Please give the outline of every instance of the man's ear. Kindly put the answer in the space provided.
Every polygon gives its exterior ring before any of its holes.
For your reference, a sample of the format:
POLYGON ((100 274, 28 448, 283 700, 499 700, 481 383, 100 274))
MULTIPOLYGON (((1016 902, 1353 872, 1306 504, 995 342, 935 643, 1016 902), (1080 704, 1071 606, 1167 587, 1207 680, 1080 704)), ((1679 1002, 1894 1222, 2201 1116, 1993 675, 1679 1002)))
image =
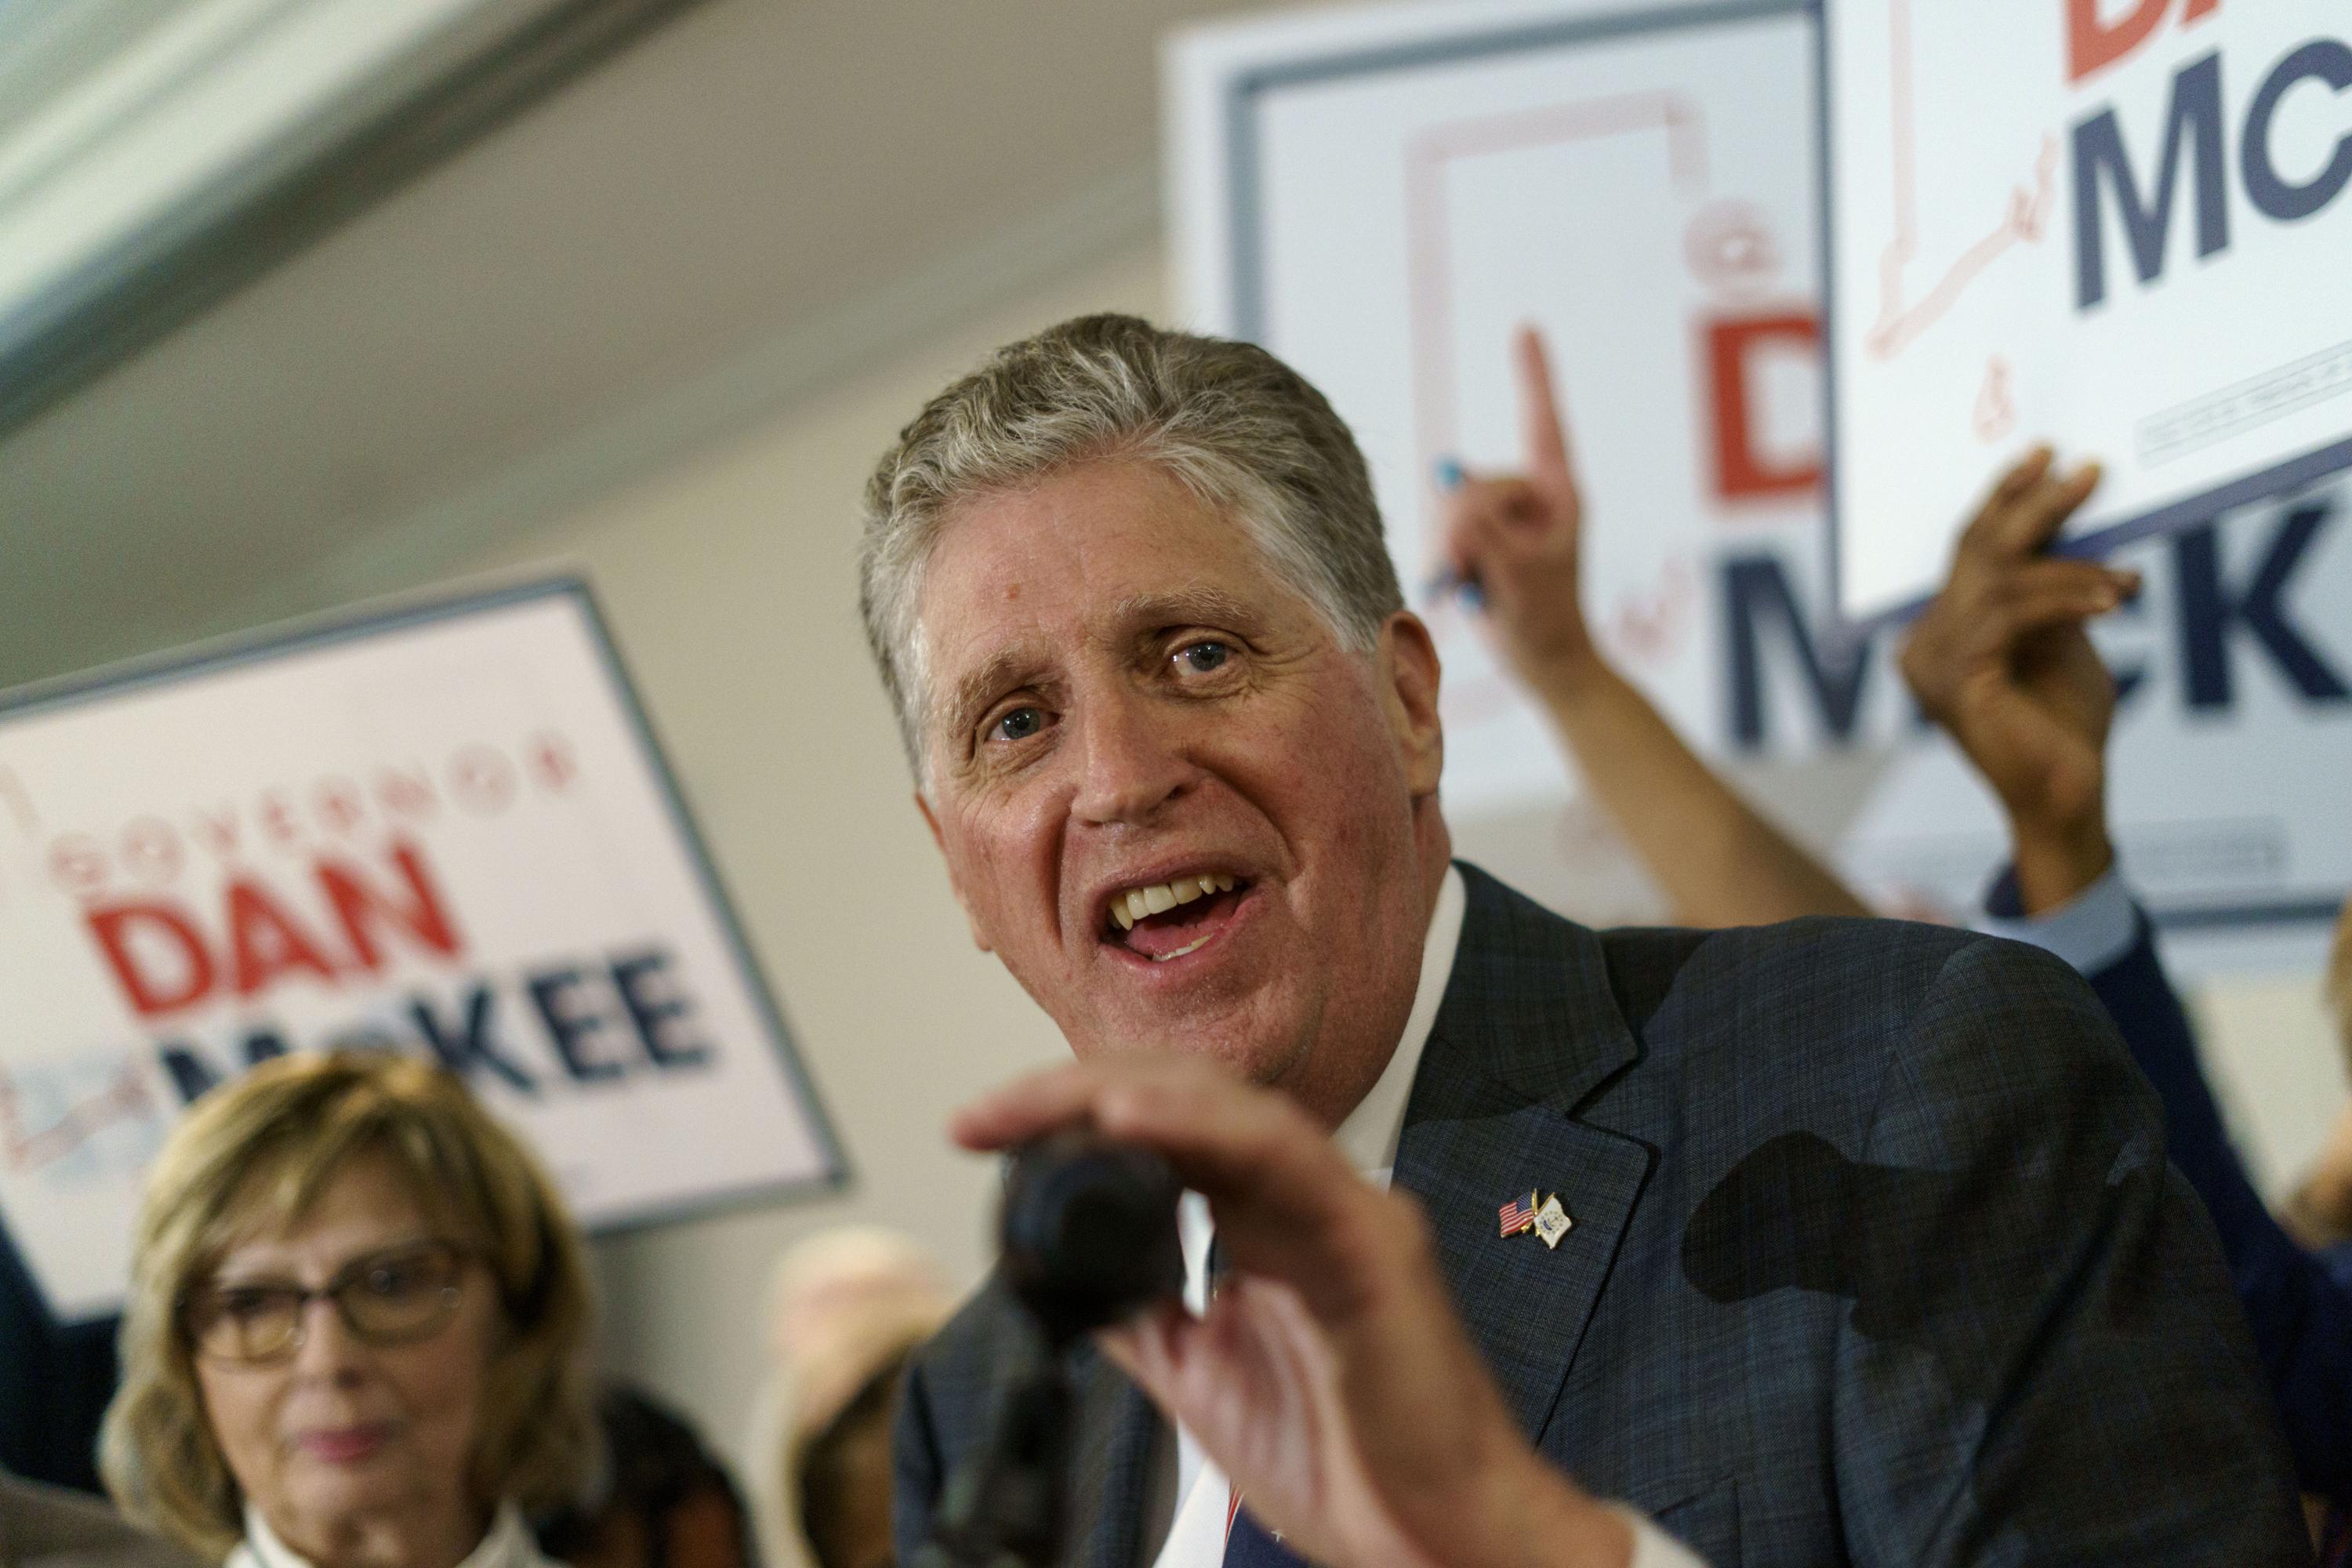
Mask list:
POLYGON ((992 952, 992 947, 984 931, 959 876, 953 858, 948 854, 939 821, 924 794, 919 788, 914 795, 915 803, 940 851, 950 879, 951 892, 965 914, 975 945, 982 952, 992 952))
POLYGON ((1384 687, 1383 699, 1414 799, 1435 794, 1443 766, 1443 735, 1438 709, 1442 666, 1427 626, 1414 614, 1402 610, 1391 616, 1382 628, 1380 666, 1384 687))

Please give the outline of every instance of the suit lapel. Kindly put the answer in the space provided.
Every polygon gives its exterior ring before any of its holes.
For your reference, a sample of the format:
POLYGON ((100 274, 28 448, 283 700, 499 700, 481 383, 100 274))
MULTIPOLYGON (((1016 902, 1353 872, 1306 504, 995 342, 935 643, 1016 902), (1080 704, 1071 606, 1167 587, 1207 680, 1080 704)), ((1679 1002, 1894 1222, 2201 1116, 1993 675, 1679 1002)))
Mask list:
POLYGON ((1458 1307, 1529 1440, 1537 1440, 1548 1422, 1651 1164, 1652 1150, 1638 1142, 1576 1120, 1572 1111, 1604 1081, 1637 1058, 1638 1049, 1612 992, 1598 939, 1464 866, 1468 902, 1454 966, 1407 1110, 1394 1180, 1426 1205, 1440 1261, 1458 1307), (1498 1208, 1532 1189, 1558 1194, 1575 1224, 1555 1250, 1532 1234, 1499 1235, 1498 1208))
POLYGON ((1062 1557, 1076 1568, 1133 1568, 1138 1560, 1155 1443, 1165 1426, 1147 1395, 1089 1344, 1075 1348, 1074 1375, 1082 1401, 1076 1430, 1070 1527, 1062 1557))

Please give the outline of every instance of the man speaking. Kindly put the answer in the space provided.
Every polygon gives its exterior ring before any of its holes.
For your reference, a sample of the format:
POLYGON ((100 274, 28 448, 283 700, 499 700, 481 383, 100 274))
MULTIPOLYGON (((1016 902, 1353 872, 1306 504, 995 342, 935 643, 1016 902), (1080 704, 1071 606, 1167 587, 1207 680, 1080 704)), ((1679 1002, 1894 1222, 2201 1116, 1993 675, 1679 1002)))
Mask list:
MULTIPOLYGON (((1814 921, 1746 931, 1591 933, 1451 858, 1440 799, 1439 664, 1425 627, 1402 607, 1363 459, 1315 389, 1263 351, 1106 316, 1073 321, 1005 350, 931 401, 883 459, 867 489, 861 604, 933 832, 973 931, 1060 1026, 1077 1059, 967 1110, 956 1135, 992 1149, 1077 1122, 1159 1148, 1210 1205, 1217 1262, 1190 1248, 1198 1314, 1171 1304, 1085 1352, 1069 1563, 1105 1568, 1249 1564, 1664 1564, 2283 1563, 2307 1560, 2280 1438, 2205 1215, 2165 1163, 2158 1110, 2086 989, 2061 963, 2020 945, 1895 921, 1814 921)), ((916 1360, 897 1437, 899 1552, 927 1538, 947 1479, 983 1435, 1014 1308, 992 1283, 916 1360)))

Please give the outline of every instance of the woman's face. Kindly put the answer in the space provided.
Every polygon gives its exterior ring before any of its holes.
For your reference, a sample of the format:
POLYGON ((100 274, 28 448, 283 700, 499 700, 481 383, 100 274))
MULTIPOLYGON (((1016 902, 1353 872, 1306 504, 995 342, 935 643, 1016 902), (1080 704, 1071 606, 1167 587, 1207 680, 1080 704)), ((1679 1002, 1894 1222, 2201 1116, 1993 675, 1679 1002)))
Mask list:
POLYGON ((216 1325, 199 1338, 195 1366, 211 1429, 245 1498, 290 1547, 314 1562, 344 1561, 362 1542, 388 1531, 429 1552, 470 1550, 494 1500, 471 1497, 467 1472, 482 1426, 486 1376, 502 1326, 491 1276, 478 1259, 432 1245, 454 1240, 429 1225, 393 1165, 373 1155, 356 1159, 330 1183, 312 1209, 284 1233, 252 1236, 232 1247, 195 1292, 191 1315, 216 1325), (310 1300, 299 1307, 299 1343, 258 1363, 218 1352, 240 1320, 258 1330, 285 1307, 284 1286, 315 1290, 335 1283, 373 1336, 355 1332, 337 1300, 310 1300), (401 1342, 380 1342, 389 1327, 401 1342))

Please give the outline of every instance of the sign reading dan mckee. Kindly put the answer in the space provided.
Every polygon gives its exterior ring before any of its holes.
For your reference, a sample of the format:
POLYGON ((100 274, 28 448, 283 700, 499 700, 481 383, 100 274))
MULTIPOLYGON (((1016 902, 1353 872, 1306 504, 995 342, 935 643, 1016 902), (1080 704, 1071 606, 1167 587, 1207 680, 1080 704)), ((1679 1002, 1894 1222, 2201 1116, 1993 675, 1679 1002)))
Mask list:
POLYGON ((1833 508, 1839 593, 1848 614, 1866 616, 1933 592, 1957 531, 1991 476, 2032 439, 2047 437, 2105 464, 2107 479, 2073 528, 2083 546, 2203 523, 2230 508, 2295 491, 2352 464, 2352 7, 2337 0, 1827 0, 1822 11, 1827 119, 1833 508))
POLYGON ((141 1177, 176 1114, 215 1082, 286 1051, 343 1045, 414 1051, 446 1064, 535 1142, 585 1224, 607 1225, 835 1175, 831 1138, 581 585, 559 582, 347 626, 0 703, 0 1210, 55 1311, 70 1318, 109 1310, 123 1290, 141 1177))

